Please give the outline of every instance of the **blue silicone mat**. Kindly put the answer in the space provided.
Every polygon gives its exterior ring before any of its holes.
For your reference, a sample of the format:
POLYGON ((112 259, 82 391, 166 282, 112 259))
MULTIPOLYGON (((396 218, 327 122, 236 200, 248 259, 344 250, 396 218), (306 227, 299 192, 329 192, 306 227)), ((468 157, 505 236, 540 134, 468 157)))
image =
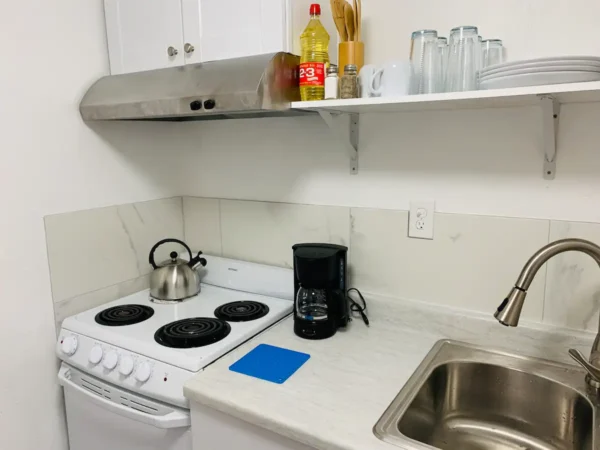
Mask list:
POLYGON ((260 379, 278 384, 283 384, 290 377, 310 358, 309 354, 294 351, 278 347, 265 344, 260 344, 255 348, 229 367, 229 370, 260 379))

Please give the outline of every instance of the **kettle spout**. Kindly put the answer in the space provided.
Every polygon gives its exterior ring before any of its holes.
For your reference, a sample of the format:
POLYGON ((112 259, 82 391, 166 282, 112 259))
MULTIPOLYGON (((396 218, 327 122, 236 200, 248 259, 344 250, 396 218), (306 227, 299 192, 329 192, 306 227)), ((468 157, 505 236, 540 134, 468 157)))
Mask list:
POLYGON ((207 261, 206 259, 201 257, 203 251, 199 251, 201 252, 198 252, 197 256, 193 258, 188 262, 188 266, 193 269, 197 269, 200 265, 201 266, 203 267, 207 265, 207 261))

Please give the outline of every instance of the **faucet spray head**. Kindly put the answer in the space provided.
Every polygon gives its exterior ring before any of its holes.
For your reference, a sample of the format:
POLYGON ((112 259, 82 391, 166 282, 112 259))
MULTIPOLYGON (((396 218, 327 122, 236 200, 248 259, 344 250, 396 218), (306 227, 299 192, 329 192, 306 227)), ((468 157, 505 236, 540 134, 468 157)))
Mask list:
POLYGON ((494 316, 502 325, 516 327, 518 324, 522 309, 527 293, 515 286, 511 291, 508 296, 500 305, 494 315, 494 316))

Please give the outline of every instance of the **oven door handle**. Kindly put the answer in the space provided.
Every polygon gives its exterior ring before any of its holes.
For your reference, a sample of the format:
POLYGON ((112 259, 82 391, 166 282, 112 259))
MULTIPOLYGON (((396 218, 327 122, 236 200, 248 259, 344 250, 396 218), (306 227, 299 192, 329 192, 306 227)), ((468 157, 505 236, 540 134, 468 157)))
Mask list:
POLYGON ((85 396, 87 400, 106 410, 117 414, 157 428, 164 429, 186 427, 190 426, 191 422, 189 412, 175 409, 166 415, 156 416, 135 410, 131 408, 115 403, 108 399, 103 398, 84 389, 71 381, 68 377, 68 373, 69 369, 63 366, 58 374, 59 382, 65 389, 70 389, 81 395, 85 396))

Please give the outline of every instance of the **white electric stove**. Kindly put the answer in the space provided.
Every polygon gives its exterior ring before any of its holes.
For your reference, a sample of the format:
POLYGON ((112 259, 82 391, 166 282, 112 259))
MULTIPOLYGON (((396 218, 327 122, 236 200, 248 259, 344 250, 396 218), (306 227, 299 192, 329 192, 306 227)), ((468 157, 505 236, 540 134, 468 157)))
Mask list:
POLYGON ((59 371, 59 381, 64 387, 71 450, 91 450, 111 448, 119 450, 192 450, 188 401, 183 397, 183 384, 206 366, 291 313, 293 308, 293 270, 237 261, 206 255, 208 263, 202 274, 201 292, 197 296, 179 303, 154 303, 146 290, 64 319, 56 347, 57 354, 63 362, 59 371))

